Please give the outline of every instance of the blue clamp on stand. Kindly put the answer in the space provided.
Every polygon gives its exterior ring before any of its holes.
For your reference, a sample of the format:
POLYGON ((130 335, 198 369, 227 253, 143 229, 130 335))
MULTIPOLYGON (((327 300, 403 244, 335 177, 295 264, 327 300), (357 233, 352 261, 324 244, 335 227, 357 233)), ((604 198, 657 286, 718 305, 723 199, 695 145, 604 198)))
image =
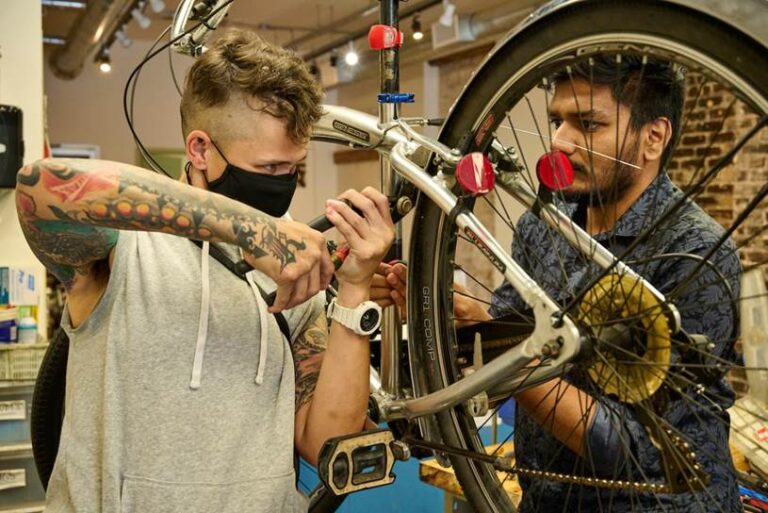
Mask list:
POLYGON ((379 93, 378 96, 378 103, 414 103, 415 99, 415 93, 379 93))

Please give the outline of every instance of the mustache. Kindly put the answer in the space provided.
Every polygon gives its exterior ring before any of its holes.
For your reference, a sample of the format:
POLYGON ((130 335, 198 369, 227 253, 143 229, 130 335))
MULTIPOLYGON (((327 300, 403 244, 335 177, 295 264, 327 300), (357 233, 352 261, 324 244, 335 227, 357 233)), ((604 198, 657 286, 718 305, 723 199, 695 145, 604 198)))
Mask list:
POLYGON ((589 174, 587 169, 584 165, 577 163, 573 162, 570 158, 569 161, 574 172, 578 172, 585 175, 589 174))
MULTIPOLYGON (((587 166, 574 162, 570 158, 569 161, 574 172, 580 173, 586 176, 590 176, 590 172, 587 166)), ((617 161, 616 166, 618 168, 623 167, 621 163, 617 161)))

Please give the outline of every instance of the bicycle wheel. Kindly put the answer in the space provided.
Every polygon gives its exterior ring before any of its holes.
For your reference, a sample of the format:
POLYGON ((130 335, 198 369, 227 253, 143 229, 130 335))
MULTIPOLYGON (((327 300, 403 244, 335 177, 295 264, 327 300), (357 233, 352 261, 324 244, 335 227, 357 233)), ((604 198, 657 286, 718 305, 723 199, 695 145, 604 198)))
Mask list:
MULTIPOLYGON (((537 190, 534 166, 541 154, 559 148, 577 165, 573 190, 554 191, 550 200, 635 271, 659 289, 680 314, 683 330, 670 335, 670 320, 660 313, 666 304, 655 303, 635 281, 603 270, 562 240, 560 230, 546 226, 531 212, 520 215, 520 207, 497 186, 491 194, 465 202, 501 242, 513 244, 512 256, 577 323, 587 342, 585 351, 556 379, 529 389, 540 393, 534 404, 520 407, 524 387, 488 391, 494 409, 509 395, 518 397, 513 472, 501 472, 473 458, 450 457, 466 496, 477 511, 510 512, 516 508, 503 487, 509 480, 520 479, 523 511, 739 511, 736 471, 728 447, 728 435, 751 435, 736 420, 753 408, 742 397, 748 377, 755 395, 765 363, 745 365, 738 330, 746 304, 752 313, 765 294, 739 295, 742 274, 768 279, 766 234, 768 71, 768 52, 763 44, 713 17, 671 2, 595 2, 552 3, 487 58, 454 106, 441 133, 442 142, 463 152, 489 153, 537 190), (685 80, 685 100, 675 149, 665 173, 643 185, 654 194, 633 198, 645 208, 611 210, 651 160, 663 157, 644 153, 651 143, 635 148, 643 132, 626 121, 645 86, 657 78, 656 62, 670 61, 677 80, 685 80), (622 104, 616 103, 607 117, 594 102, 604 97, 604 86, 593 80, 600 62, 615 63, 617 78, 631 61, 638 64, 631 84, 621 83, 622 104), (556 419, 576 398, 577 415, 569 429, 555 437, 556 419), (558 135, 570 125, 581 127, 580 141, 558 135), (620 343, 604 335, 609 325, 625 329, 620 343), (599 147, 608 129, 613 130, 611 146, 599 147), (585 441, 570 448, 565 444, 580 435, 585 441), (669 176, 681 189, 664 182, 669 176)), ((483 316, 454 314, 455 302, 473 299, 489 307, 496 319, 479 324, 481 330, 532 324, 524 303, 505 286, 499 269, 487 263, 485 252, 432 203, 424 199, 417 206, 409 273, 409 314, 413 347, 421 348, 422 377, 432 392, 460 380, 472 361, 472 345, 460 341, 455 322, 479 322, 483 316), (463 280, 466 289, 455 295, 454 279, 463 280), (516 312, 516 321, 497 316, 516 312)), ((437 415, 446 445, 486 453, 478 433, 483 424, 463 405, 437 415)), ((485 363, 514 339, 502 337, 483 346, 485 363)), ((752 445, 750 456, 756 471, 768 455, 762 446, 752 445)), ((766 4, 754 3, 753 15, 766 19, 766 4)), ((761 409, 756 418, 764 422, 768 415, 761 409)), ((543 354, 536 366, 547 364, 543 354)))
POLYGON ((64 402, 66 382, 66 372, 68 356, 69 340, 65 332, 59 328, 54 335, 50 342, 40 366, 34 390, 31 410, 30 427, 31 439, 37 472, 43 486, 46 490, 58 452, 64 412, 64 402))

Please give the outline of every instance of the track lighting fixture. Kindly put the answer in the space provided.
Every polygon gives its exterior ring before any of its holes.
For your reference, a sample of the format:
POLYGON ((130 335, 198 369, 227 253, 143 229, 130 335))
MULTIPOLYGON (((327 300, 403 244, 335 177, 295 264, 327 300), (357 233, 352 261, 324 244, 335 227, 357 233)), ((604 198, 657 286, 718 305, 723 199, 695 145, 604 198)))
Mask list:
POLYGON ((124 48, 128 48, 132 45, 133 41, 125 34, 124 29, 121 29, 115 32, 115 38, 120 44, 124 48))
POLYGON ((453 18, 456 8, 454 4, 449 0, 443 0, 443 12, 439 19, 439 23, 444 26, 449 27, 453 24, 453 18))
POLYGON ((105 46, 102 46, 95 60, 98 65, 100 71, 105 74, 111 72, 112 67, 110 57, 109 48, 105 46))
POLYGON ((348 49, 344 57, 345 63, 350 66, 356 66, 359 62, 359 56, 354 47, 353 43, 350 41, 348 49))
POLYGON ((147 29, 151 24, 151 20, 137 7, 131 11, 131 15, 133 18, 142 29, 147 29))
POLYGON ((414 15, 411 26, 412 30, 412 36, 414 40, 419 41, 424 37, 422 30, 419 13, 414 15))
POLYGON ((165 2, 162 0, 149 0, 150 7, 154 13, 160 13, 164 11, 165 9, 165 2))

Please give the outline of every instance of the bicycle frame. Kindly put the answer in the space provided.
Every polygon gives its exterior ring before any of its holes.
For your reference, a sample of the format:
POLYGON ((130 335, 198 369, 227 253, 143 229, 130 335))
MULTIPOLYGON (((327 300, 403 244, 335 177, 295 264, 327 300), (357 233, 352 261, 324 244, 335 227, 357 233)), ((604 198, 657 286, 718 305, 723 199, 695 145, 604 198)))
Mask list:
MULTIPOLYGON (((372 390, 378 401, 382 420, 409 419, 430 415, 466 401, 479 393, 501 385, 506 389, 523 389, 550 378, 561 372, 561 367, 573 359, 581 349, 583 342, 577 325, 567 316, 561 315, 560 308, 522 269, 470 211, 459 210, 455 217, 455 224, 483 247, 485 256, 503 273, 505 278, 533 310, 535 319, 535 334, 465 378, 439 391, 423 395, 417 390, 415 399, 398 398, 399 390, 391 390, 385 385, 394 381, 385 373, 400 372, 397 367, 382 369, 381 388, 372 390), (509 379, 513 375, 541 355, 545 345, 553 345, 556 354, 549 359, 547 367, 509 379)), ((460 199, 451 191, 452 177, 439 173, 433 176, 409 158, 421 148, 426 148, 448 166, 454 166, 460 159, 460 154, 437 141, 421 135, 401 119, 383 125, 373 116, 343 107, 325 105, 324 115, 314 128, 313 139, 347 145, 358 148, 376 149, 382 158, 389 160, 395 173, 414 185, 447 215, 455 214, 460 199)), ((649 283, 644 280, 552 205, 544 205, 539 213, 542 219, 561 233, 573 246, 603 269, 614 268, 618 272, 636 279, 664 304, 664 296, 649 283)), ((536 194, 517 172, 497 172, 499 185, 527 208, 533 208, 538 202, 536 194)), ((673 319, 674 331, 679 327, 679 314, 670 306, 669 317, 673 319)), ((432 329, 428 326, 411 326, 410 329, 432 329)), ((400 347, 392 342, 390 347, 400 347)))
MULTIPOLYGON (((463 379, 439 391, 427 394, 417 389, 419 380, 413 379, 415 398, 404 398, 400 383, 400 327, 395 309, 389 309, 382 325, 382 377, 371 376, 372 393, 377 400, 381 420, 411 419, 430 415, 466 401, 479 393, 499 387, 508 391, 526 388, 560 373, 562 368, 580 352, 584 341, 576 324, 518 265, 472 212, 460 206, 459 198, 452 192, 453 178, 440 170, 433 176, 410 158, 420 149, 426 149, 447 169, 453 169, 462 157, 460 152, 420 134, 398 116, 396 104, 380 103, 379 118, 339 106, 324 106, 324 115, 314 127, 313 140, 343 144, 362 149, 375 149, 379 152, 383 192, 392 195, 397 189, 397 180, 407 180, 432 201, 483 250, 484 254, 534 311, 535 329, 530 337, 463 379), (550 346, 548 365, 540 367, 522 377, 509 377, 541 356, 544 346, 550 346)), ((553 206, 539 202, 536 194, 517 172, 497 172, 497 184, 527 208, 539 207, 541 218, 565 237, 571 245, 603 269, 613 269, 638 281, 665 306, 673 333, 680 328, 680 316, 658 290, 639 276, 553 206)), ((226 13, 233 0, 207 0, 213 17, 182 38, 184 25, 192 12, 192 0, 186 0, 179 5, 173 25, 172 39, 179 38, 173 49, 179 52, 198 56, 207 38, 226 13)), ((399 85, 398 49, 394 47, 380 52, 381 76, 381 93, 397 93, 399 85)), ((381 23, 396 27, 398 23, 398 0, 381 0, 381 23)), ((431 330, 435 327, 410 325, 410 330, 431 330)), ((409 341, 409 356, 415 352, 410 336, 409 341)))

